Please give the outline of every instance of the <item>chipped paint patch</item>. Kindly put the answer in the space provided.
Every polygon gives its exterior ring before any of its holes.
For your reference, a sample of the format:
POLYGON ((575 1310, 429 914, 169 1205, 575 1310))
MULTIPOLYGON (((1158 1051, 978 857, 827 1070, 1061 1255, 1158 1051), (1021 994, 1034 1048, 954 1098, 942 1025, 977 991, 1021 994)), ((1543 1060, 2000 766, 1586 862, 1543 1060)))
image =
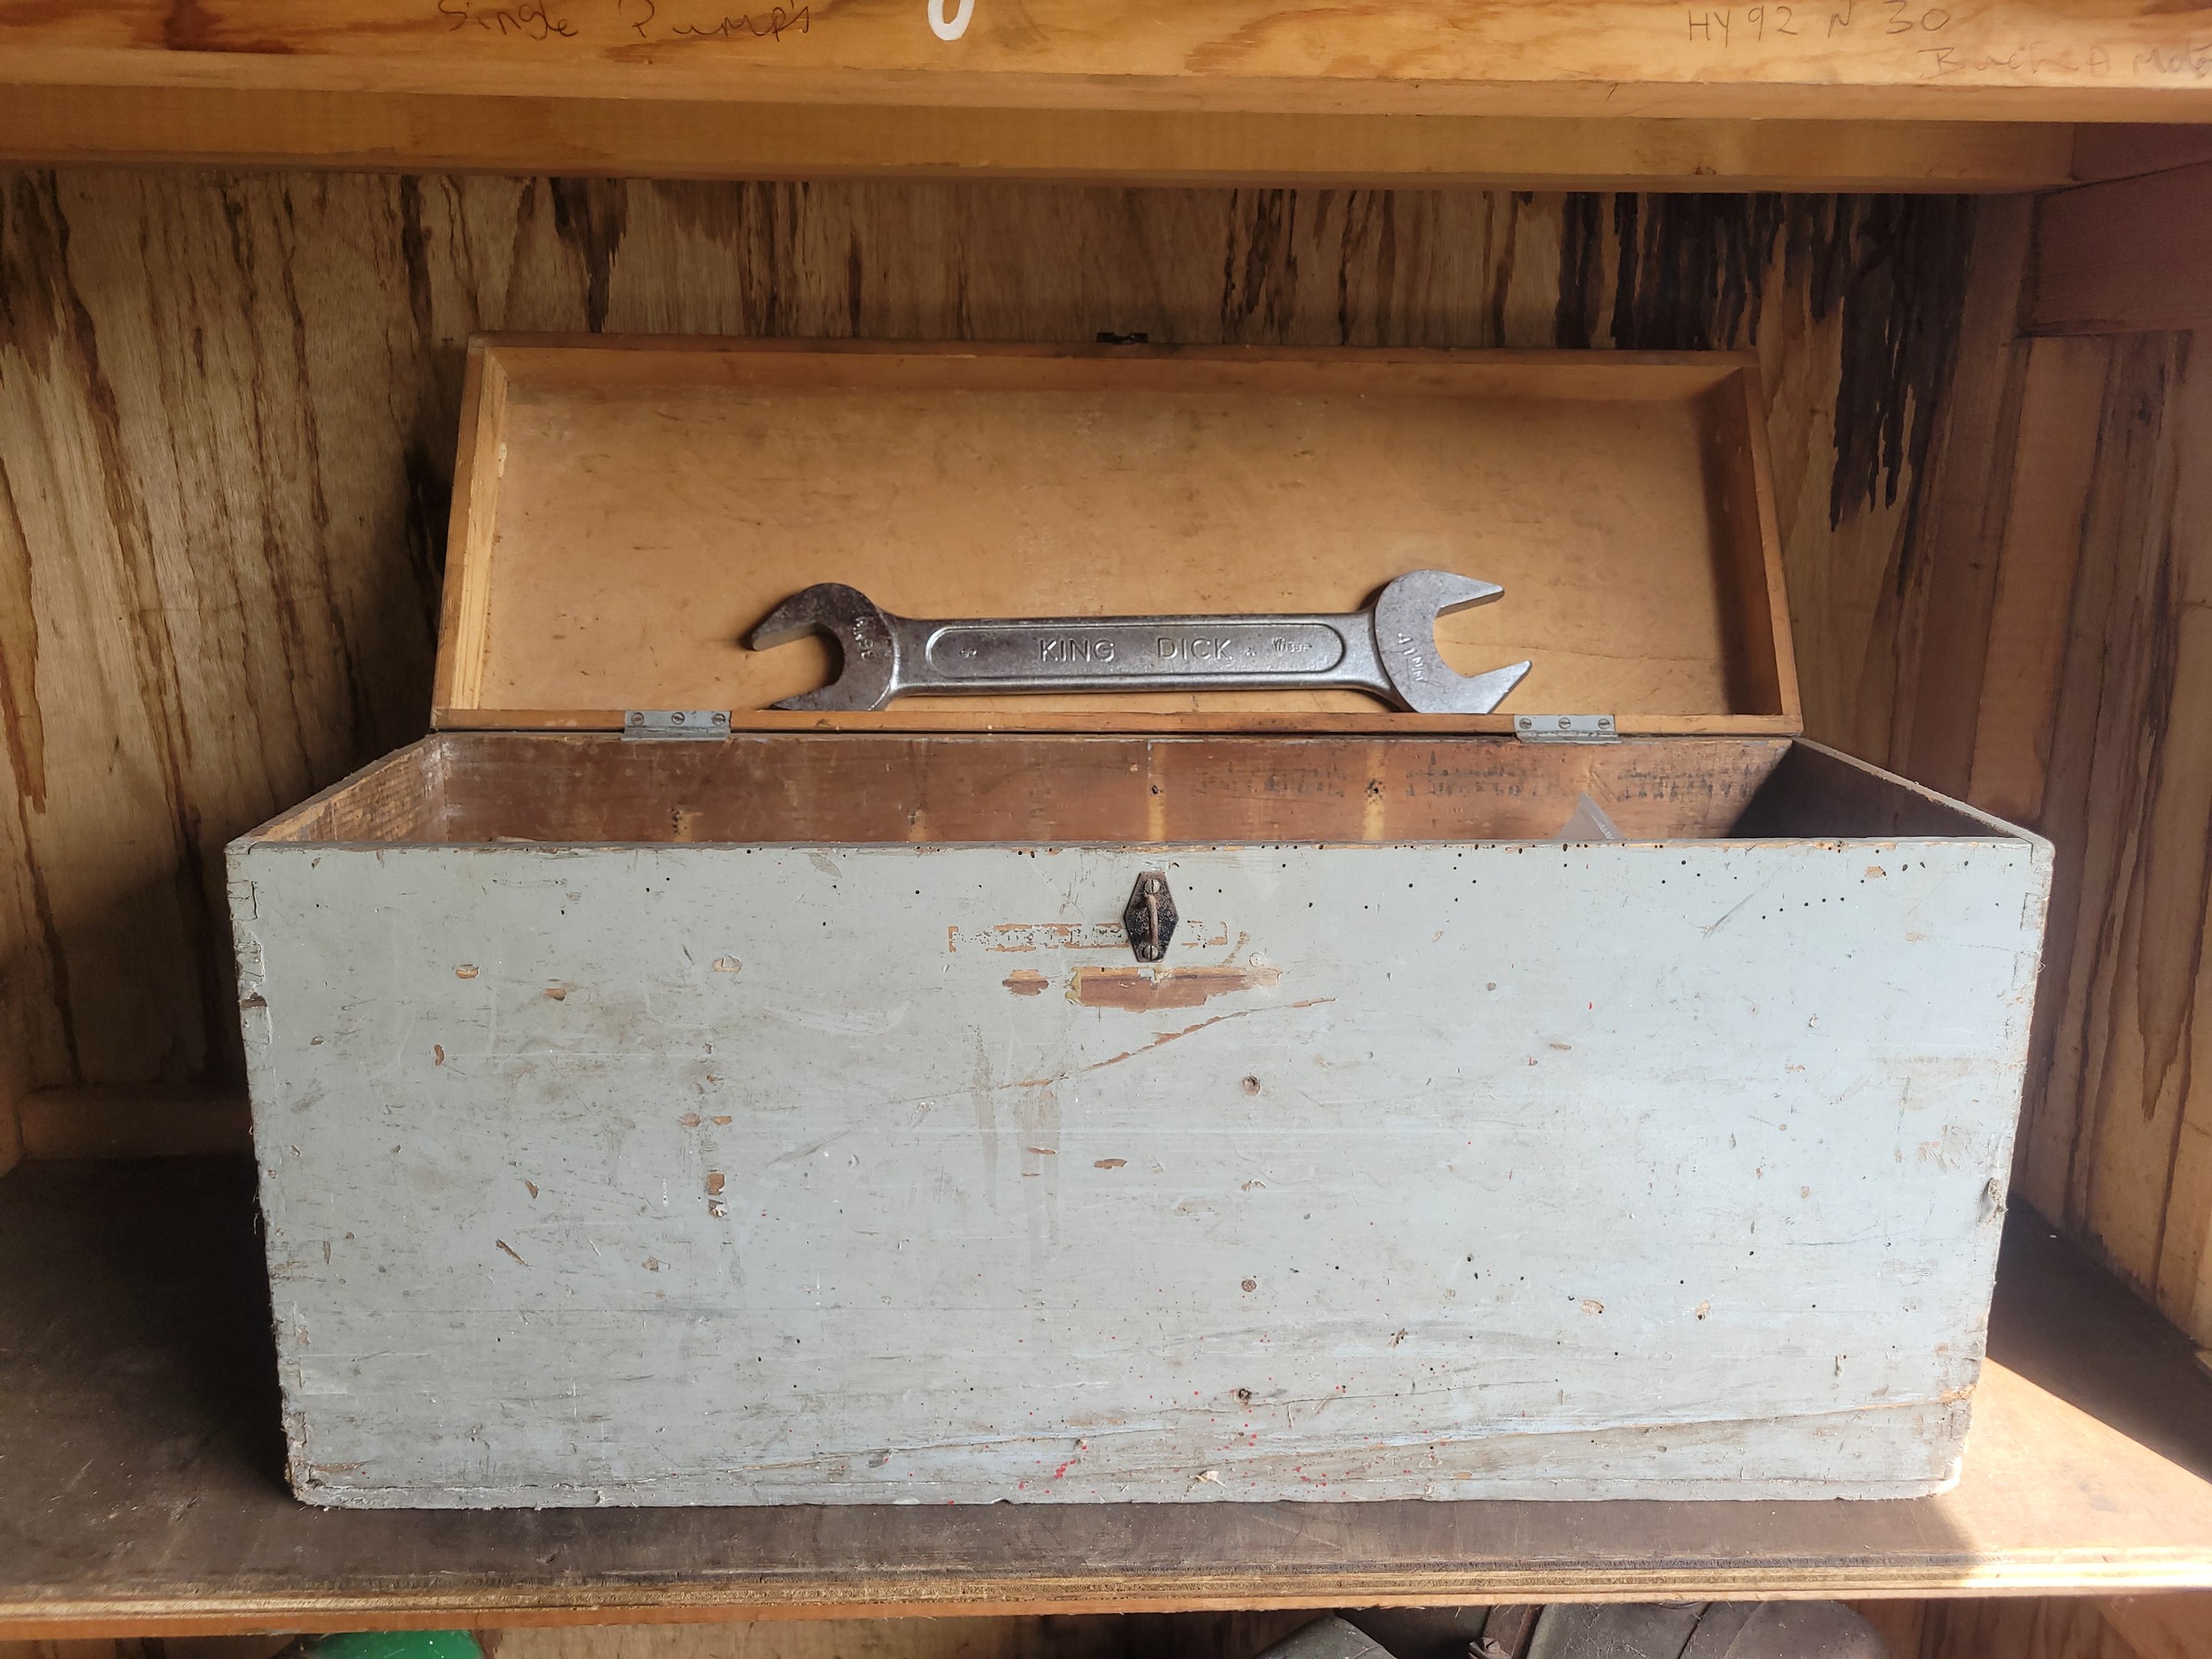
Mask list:
POLYGON ((1018 996, 1035 996, 1041 995, 1049 982, 1043 973, 1032 970, 1022 969, 1013 971, 1001 982, 1010 992, 1018 996))
POLYGON ((1081 1006, 1139 1011, 1198 1007, 1215 996, 1274 988, 1282 980, 1280 970, 1262 963, 1238 966, 1215 966, 1159 970, 1087 965, 1077 968, 1067 990, 1068 1000, 1081 1006))

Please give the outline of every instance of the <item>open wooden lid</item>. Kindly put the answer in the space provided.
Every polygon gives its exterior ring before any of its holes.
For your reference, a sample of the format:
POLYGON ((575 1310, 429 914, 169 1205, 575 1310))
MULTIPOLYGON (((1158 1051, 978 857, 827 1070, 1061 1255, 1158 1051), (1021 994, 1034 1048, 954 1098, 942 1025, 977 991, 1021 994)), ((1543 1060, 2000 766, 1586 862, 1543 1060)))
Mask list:
POLYGON ((1754 360, 1747 355, 877 345, 658 339, 491 338, 472 348, 439 650, 434 723, 442 729, 617 729, 627 710, 728 710, 735 729, 1509 731, 1521 714, 1611 714, 1622 733, 1794 733, 1801 729, 1754 360), (1502 583, 1503 599, 1442 618, 1437 634, 1446 659, 1470 674, 1527 657, 1532 671, 1493 716, 1405 715, 1352 691, 908 697, 872 713, 787 713, 768 706, 830 679, 833 648, 815 639, 753 653, 741 641, 783 598, 819 580, 856 586, 887 611, 920 618, 1352 611, 1395 575, 1429 567, 1502 583))

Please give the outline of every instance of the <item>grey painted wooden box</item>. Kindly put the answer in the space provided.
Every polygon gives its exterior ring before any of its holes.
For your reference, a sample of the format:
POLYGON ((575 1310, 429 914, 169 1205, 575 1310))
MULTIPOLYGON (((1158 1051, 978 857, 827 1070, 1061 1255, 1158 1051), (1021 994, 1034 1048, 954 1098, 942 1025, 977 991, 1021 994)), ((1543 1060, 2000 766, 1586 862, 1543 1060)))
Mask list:
MULTIPOLYGON (((761 442, 827 376, 869 381, 873 357, 754 362, 597 374, 611 354, 538 347, 476 360, 434 734, 233 846, 230 887, 293 1483, 311 1502, 365 1506, 1386 1498, 1888 1497, 1935 1491, 1956 1477, 1979 1365, 2039 947, 2050 853, 2039 840, 1797 738, 1786 640, 1770 633, 1701 733, 1552 611, 1560 703, 1609 696, 1629 738, 1583 748, 1341 707, 995 710, 987 734, 972 709, 792 730, 729 640, 763 595, 833 572, 743 558, 753 588, 705 609, 683 580, 648 582, 672 646, 657 655, 630 594, 580 597, 558 626, 506 626, 500 592, 540 581, 554 523, 611 524, 625 435, 590 435, 589 408, 634 400, 761 442), (574 688, 619 658, 604 687, 633 705, 729 708, 741 731, 718 742, 628 742, 603 726, 574 688), (1164 964, 1134 963, 1119 917, 1143 871, 1164 872, 1183 918, 1164 964), (529 472, 530 398, 544 443, 606 510, 501 498, 529 472), (1552 840, 1587 795, 1625 839, 1552 840), (706 687, 666 659, 689 650, 726 678, 706 687)), ((1709 584, 1716 638, 1781 612, 1769 514, 1735 511, 1709 466, 1695 476, 1709 563, 1760 573, 1756 590, 1709 584), (1722 557, 1731 534, 1768 543, 1766 559, 1722 557)), ((1033 354, 1097 435, 1128 359, 1033 354)), ((1249 581, 1298 584, 1326 562, 1285 528, 1244 559, 1249 581)), ((1204 358, 1145 358, 1140 390, 1219 398, 1204 358)), ((1428 420, 1533 395, 1502 371, 1456 387, 1428 420)), ((761 536, 801 521, 731 471, 761 536)), ((1709 436, 1729 359, 1686 400, 1709 436)), ((1551 480, 1555 493, 1621 467, 1616 448, 1551 480)), ((1333 415, 1354 438, 1379 399, 1366 383, 1333 415)), ((929 534, 938 569, 965 546, 949 514, 929 534)), ((1232 399, 1228 426, 1268 429, 1232 399)))

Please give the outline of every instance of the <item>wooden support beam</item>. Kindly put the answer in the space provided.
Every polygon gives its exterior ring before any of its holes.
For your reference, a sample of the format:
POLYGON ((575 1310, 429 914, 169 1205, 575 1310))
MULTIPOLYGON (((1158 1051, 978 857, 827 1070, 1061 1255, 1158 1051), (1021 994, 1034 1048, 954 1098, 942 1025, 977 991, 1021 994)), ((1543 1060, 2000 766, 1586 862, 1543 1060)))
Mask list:
POLYGON ((1493 186, 1522 188, 2019 192, 2069 182, 2072 129, 2006 122, 1576 119, 1486 114, 1274 113, 1240 110, 976 108, 400 93, 42 85, 0 90, 0 160, 48 165, 167 163, 698 179, 879 177, 1048 179, 1198 184, 1493 186))
POLYGON ((2074 177, 2085 183, 2154 173, 2212 160, 2212 125, 2154 125, 2112 123, 2085 124, 2076 129, 2073 159, 2074 177))
POLYGON ((2038 258, 2030 324, 2032 333, 2090 334, 2189 329, 2212 323, 2212 161, 2184 168, 2076 188, 2051 196, 2040 204, 2038 228, 2038 258))

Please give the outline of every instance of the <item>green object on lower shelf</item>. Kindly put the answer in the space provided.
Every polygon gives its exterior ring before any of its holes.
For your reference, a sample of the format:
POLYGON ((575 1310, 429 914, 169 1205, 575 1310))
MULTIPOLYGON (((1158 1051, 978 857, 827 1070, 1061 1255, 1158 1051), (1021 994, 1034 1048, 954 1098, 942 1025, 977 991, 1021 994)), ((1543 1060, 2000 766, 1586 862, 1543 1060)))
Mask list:
POLYGON ((303 1645, 312 1659, 484 1659, 483 1649, 472 1633, 465 1630, 431 1630, 336 1633, 311 1638, 303 1645))

